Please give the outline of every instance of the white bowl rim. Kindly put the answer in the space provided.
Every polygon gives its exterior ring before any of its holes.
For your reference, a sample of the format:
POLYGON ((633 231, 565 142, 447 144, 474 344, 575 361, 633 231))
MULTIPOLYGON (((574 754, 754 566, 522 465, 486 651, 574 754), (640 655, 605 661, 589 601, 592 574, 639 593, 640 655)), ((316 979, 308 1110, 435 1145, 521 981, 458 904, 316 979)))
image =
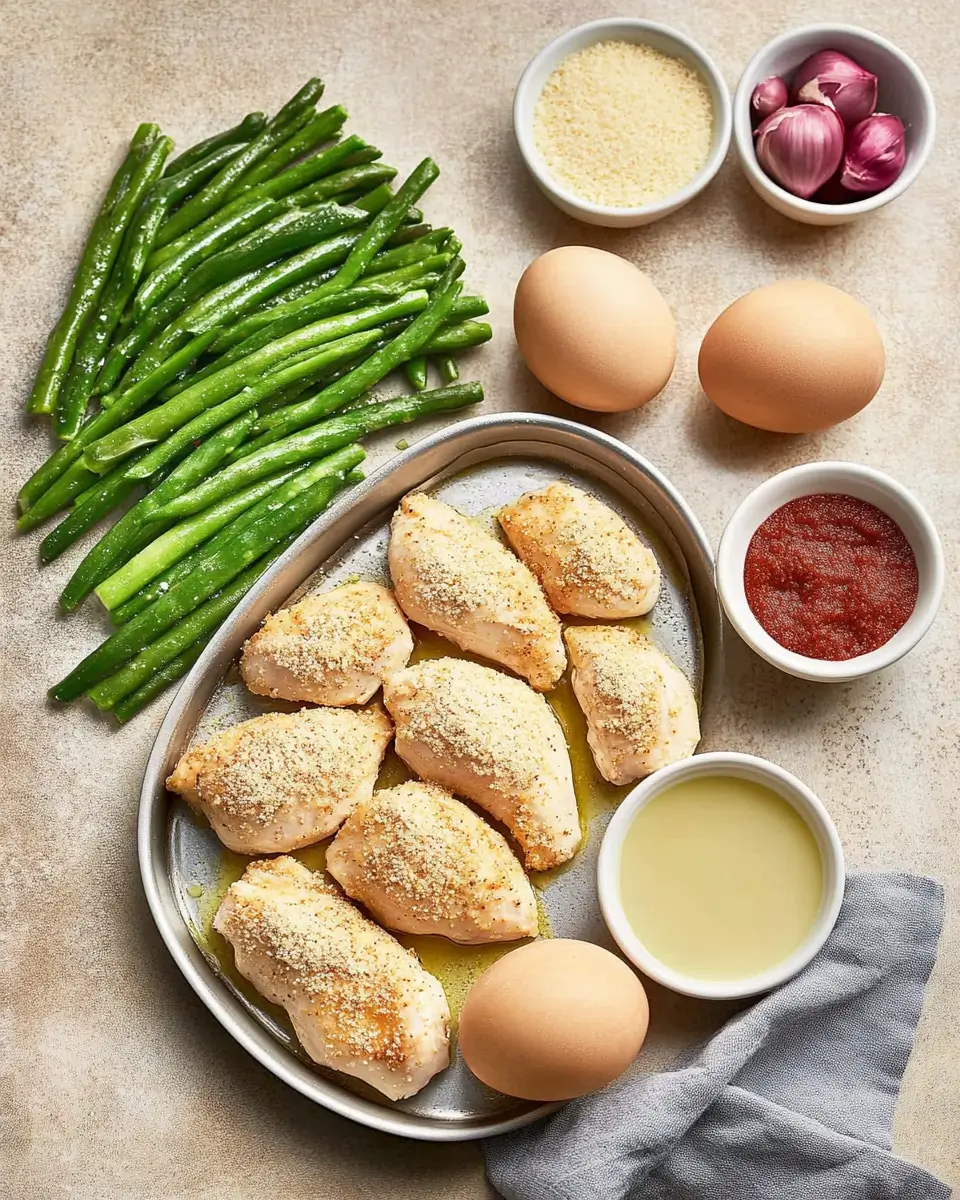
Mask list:
POLYGON ((728 751, 702 753, 660 769, 638 784, 619 805, 604 834, 597 864, 597 885, 602 914, 611 933, 624 955, 649 977, 675 992, 703 999, 739 999, 769 991, 798 974, 824 946, 836 923, 845 890, 845 859, 838 832, 823 802, 808 786, 780 765, 754 755, 728 751), (742 980, 706 980, 685 975, 661 962, 647 950, 628 922, 620 900, 619 876, 623 840, 638 811, 657 795, 684 778, 721 773, 761 781, 788 802, 803 817, 818 843, 823 866, 823 892, 819 913, 805 940, 790 957, 764 972, 742 980))
MULTIPOLYGON (((573 27, 550 41, 527 64, 518 82, 514 97, 513 112, 515 135, 526 166, 547 191, 572 207, 599 217, 618 217, 626 220, 645 216, 668 215, 691 200, 708 186, 718 172, 729 150, 733 125, 731 100, 727 85, 714 60, 698 43, 680 31, 663 23, 632 17, 598 19, 573 27), (586 33, 609 31, 612 36, 617 28, 656 33, 683 46, 697 61, 701 72, 711 84, 711 98, 714 102, 714 117, 719 136, 704 165, 688 183, 665 198, 645 205, 626 207, 596 204, 567 189, 542 166, 532 138, 532 128, 521 116, 533 76, 543 61, 569 42, 586 33)), ((536 100, 530 104, 531 113, 536 100)))
MULTIPOLYGON (((944 588, 945 564, 941 542, 934 523, 922 504, 908 489, 883 471, 853 462, 823 460, 801 464, 771 476, 743 498, 727 522, 718 546, 716 573, 718 592, 727 618, 744 641, 763 658, 789 674, 815 682, 849 682, 888 667, 910 652, 928 632, 939 610, 944 588), (779 495, 774 510, 792 499, 833 490, 842 495, 852 481, 866 482, 893 499, 912 516, 920 533, 930 581, 925 588, 922 579, 915 608, 905 624, 886 643, 871 652, 844 660, 823 660, 800 655, 781 646, 761 625, 747 603, 743 585, 743 564, 748 544, 758 525, 748 515, 760 500, 779 495), (909 638, 899 636, 912 625, 909 638), (813 486, 805 486, 811 478, 818 480, 813 486)), ((920 568, 921 555, 912 547, 920 568)))
POLYGON ((785 32, 770 40, 753 55, 742 73, 733 101, 733 137, 741 163, 752 179, 782 200, 812 214, 836 215, 839 211, 852 217, 874 211, 899 197, 917 178, 928 160, 936 134, 936 105, 932 91, 924 75, 913 59, 891 41, 863 27, 841 23, 811 23, 785 32), (782 187, 762 170, 756 157, 749 114, 749 101, 754 87, 762 80, 753 78, 758 72, 759 64, 776 49, 788 44, 797 38, 821 32, 827 37, 835 33, 861 38, 878 46, 898 60, 912 78, 921 95, 923 107, 929 119, 913 159, 889 187, 862 200, 841 204, 815 202, 795 195, 782 187), (745 136, 739 114, 746 111, 747 132, 745 136))

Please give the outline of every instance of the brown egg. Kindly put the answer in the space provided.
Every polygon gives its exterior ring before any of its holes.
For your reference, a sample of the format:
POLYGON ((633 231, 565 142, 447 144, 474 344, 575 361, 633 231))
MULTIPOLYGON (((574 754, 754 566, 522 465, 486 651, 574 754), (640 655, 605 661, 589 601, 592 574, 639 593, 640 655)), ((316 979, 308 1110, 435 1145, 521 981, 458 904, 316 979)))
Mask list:
POLYGON ((816 281, 790 280, 753 290, 729 306, 714 322, 703 339, 699 357, 699 380, 708 398, 727 415, 754 427, 782 433, 803 433, 824 429, 854 416, 870 402, 882 383, 885 363, 883 343, 867 310, 842 290, 816 281))
POLYGON ((649 1017, 647 998, 640 980, 622 960, 595 944, 567 939, 542 939, 508 953, 487 970, 471 988, 460 1016, 459 1045, 468 1067, 481 1081, 503 1093, 525 1099, 547 1101, 570 1099, 602 1088, 623 1072, 635 1058, 645 1038, 649 1017))
POLYGON ((585 246, 570 246, 553 249, 535 260, 525 271, 516 289, 513 320, 518 347, 530 370, 545 387, 574 406, 597 411, 623 411, 644 405, 661 391, 672 374, 676 355, 675 323, 667 303, 649 278, 630 262, 608 252, 585 246))

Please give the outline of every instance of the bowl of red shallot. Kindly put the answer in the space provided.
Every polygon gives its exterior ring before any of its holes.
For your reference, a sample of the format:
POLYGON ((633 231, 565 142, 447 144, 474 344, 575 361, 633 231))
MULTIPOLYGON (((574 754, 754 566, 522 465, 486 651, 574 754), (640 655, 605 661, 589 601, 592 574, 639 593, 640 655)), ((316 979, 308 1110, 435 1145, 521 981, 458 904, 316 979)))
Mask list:
POLYGON ((733 106, 734 139, 741 165, 751 186, 772 208, 795 220, 815 226, 848 223, 895 200, 916 180, 928 157, 935 137, 936 111, 931 89, 917 65, 893 43, 865 29, 847 25, 819 24, 795 29, 769 42, 750 61, 739 83, 733 106))

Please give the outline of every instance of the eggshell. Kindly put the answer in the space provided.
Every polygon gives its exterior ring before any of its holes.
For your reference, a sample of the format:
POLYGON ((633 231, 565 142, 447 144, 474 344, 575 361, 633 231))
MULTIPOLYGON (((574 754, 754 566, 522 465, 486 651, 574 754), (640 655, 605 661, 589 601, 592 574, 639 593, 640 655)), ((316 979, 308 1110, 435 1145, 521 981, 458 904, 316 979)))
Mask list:
POLYGON ((481 1081, 503 1093, 525 1099, 547 1101, 570 1099, 602 1088, 623 1072, 635 1058, 646 1036, 649 1017, 647 997, 638 977, 622 960, 595 944, 565 939, 544 939, 509 952, 486 971, 471 988, 460 1016, 459 1045, 467 1066, 481 1081))
POLYGON ((786 433, 805 433, 824 429, 854 416, 872 400, 883 381, 885 358, 882 340, 867 310, 844 291, 816 281, 789 280, 753 290, 732 304, 715 320, 702 341, 699 358, 699 378, 705 394, 727 415, 760 429, 786 433))
POLYGON ((676 355, 676 325, 667 303, 649 278, 629 261, 607 252, 586 246, 570 246, 553 249, 535 260, 525 271, 515 292, 514 323, 518 347, 532 373, 552 392, 575 406, 596 411, 623 411, 646 404, 662 390, 672 374, 676 355))

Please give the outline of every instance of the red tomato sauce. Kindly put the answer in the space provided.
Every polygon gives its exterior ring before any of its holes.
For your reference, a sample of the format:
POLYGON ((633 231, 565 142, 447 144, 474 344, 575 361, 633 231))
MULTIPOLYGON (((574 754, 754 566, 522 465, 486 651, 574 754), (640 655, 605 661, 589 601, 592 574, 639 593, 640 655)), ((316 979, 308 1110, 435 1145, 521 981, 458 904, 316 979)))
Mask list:
POLYGON ((763 629, 785 649, 818 660, 846 660, 869 652, 885 644, 911 617, 918 595, 918 572, 914 554, 900 526, 872 504, 847 495, 817 494, 792 500, 772 513, 755 531, 745 558, 744 581, 747 602, 763 629))

